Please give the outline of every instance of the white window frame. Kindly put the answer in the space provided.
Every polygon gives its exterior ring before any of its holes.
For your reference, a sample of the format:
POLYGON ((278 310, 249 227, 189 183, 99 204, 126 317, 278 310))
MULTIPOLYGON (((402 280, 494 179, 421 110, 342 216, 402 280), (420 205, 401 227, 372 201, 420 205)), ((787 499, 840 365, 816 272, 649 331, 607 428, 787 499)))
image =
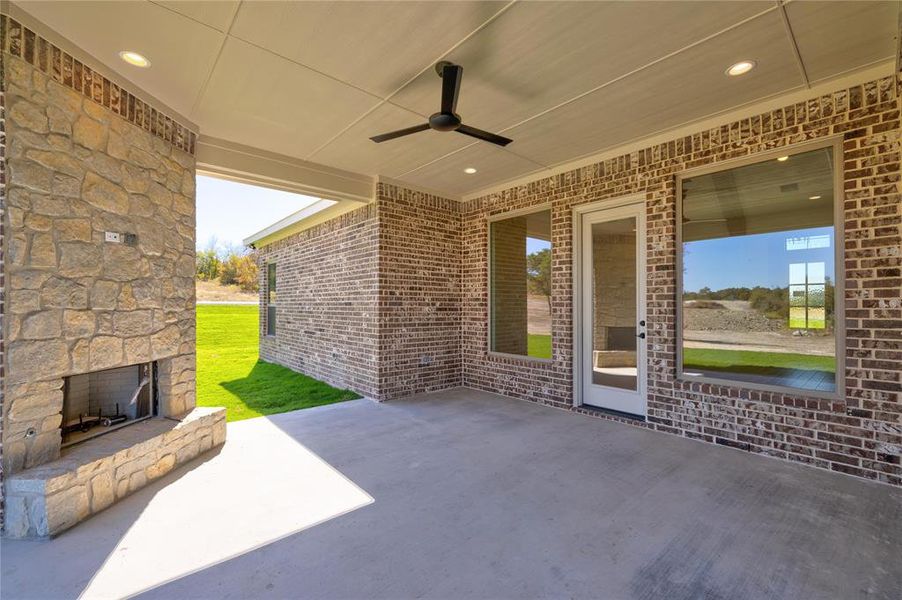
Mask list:
POLYGON ((676 176, 676 278, 675 301, 676 317, 675 321, 676 377, 677 381, 707 383, 722 386, 778 393, 798 397, 812 397, 836 400, 843 399, 845 392, 845 340, 844 295, 845 278, 844 261, 844 206, 843 136, 830 136, 815 141, 786 146, 776 149, 679 172, 676 176), (832 148, 834 177, 833 192, 834 220, 834 261, 835 265, 834 298, 834 326, 836 370, 835 375, 835 390, 831 392, 718 378, 705 375, 688 374, 683 371, 683 309, 682 294, 683 290, 682 189, 682 180, 776 159, 782 156, 791 156, 825 148, 832 148))

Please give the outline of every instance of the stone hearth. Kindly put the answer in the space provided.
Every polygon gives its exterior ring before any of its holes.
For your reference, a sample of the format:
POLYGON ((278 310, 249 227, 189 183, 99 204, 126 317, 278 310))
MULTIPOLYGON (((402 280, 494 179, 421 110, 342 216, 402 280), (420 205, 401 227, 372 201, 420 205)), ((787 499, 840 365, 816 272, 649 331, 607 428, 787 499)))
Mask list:
POLYGON ((59 459, 14 475, 7 480, 6 513, 6 534, 11 537, 46 537, 56 535, 169 472, 174 468, 223 443, 226 435, 225 409, 219 408, 196 408, 180 419, 150 419, 65 449, 59 459))

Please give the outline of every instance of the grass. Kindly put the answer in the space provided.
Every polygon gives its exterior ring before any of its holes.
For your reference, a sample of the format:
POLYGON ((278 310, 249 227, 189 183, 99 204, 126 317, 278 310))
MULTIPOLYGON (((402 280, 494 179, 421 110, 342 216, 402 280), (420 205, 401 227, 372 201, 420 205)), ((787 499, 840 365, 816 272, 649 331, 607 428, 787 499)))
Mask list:
POLYGON ((712 349, 690 348, 683 348, 683 361, 684 367, 715 370, 725 370, 745 372, 765 372, 769 369, 777 368, 782 369, 813 370, 831 372, 835 372, 835 361, 834 357, 802 354, 712 349))
POLYGON ((249 418, 301 409, 359 398, 355 392, 334 388, 324 383, 281 366, 258 360, 258 306, 238 305, 197 305, 197 405, 202 406, 226 406, 228 421, 237 421, 249 418))
POLYGON ((538 358, 552 358, 551 343, 551 335, 532 334, 528 334, 528 356, 538 358))

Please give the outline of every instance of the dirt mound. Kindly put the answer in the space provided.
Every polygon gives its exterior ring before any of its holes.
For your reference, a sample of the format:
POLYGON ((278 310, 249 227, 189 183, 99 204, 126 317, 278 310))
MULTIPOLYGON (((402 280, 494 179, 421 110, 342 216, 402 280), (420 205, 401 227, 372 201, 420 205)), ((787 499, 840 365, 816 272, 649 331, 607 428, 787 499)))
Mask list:
POLYGON ((734 310, 723 308, 703 308, 685 307, 683 313, 684 329, 699 331, 726 331, 749 332, 782 332, 788 329, 782 320, 771 319, 754 310, 734 310))

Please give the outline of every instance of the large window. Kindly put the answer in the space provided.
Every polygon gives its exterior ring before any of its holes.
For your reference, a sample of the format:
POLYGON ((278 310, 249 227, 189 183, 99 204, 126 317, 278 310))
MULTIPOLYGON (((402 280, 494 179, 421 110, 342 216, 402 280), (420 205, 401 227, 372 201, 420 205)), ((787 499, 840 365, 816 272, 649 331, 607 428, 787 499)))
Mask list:
POLYGON ((835 158, 832 146, 796 154, 775 157, 757 163, 681 179, 681 256, 680 347, 682 376, 742 382, 755 385, 830 393, 837 389, 837 287, 837 242, 834 203, 835 158))
POLYGON ((276 334, 276 263, 267 263, 266 318, 266 334, 272 336, 276 334))
POLYGON ((551 210, 543 211, 503 218, 490 222, 490 348, 491 352, 551 359, 551 210))

